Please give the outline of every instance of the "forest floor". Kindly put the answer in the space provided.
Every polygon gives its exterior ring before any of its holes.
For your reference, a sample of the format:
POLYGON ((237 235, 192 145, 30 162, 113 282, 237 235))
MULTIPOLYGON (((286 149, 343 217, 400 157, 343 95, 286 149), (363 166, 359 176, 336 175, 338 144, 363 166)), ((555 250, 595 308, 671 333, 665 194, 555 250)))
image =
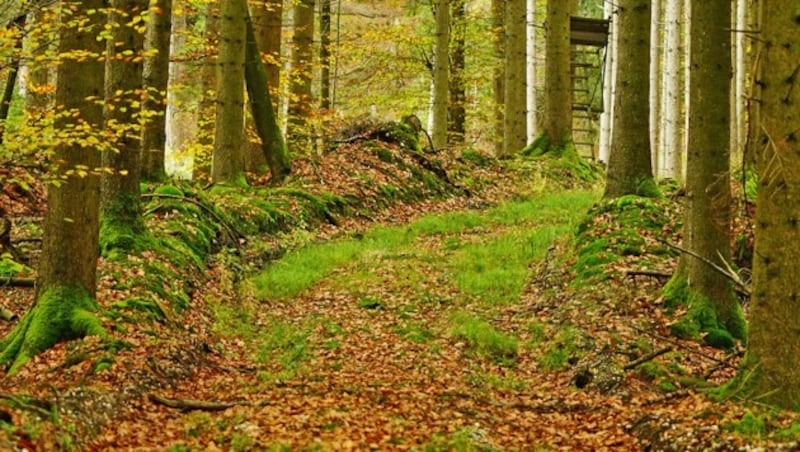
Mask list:
MULTIPOLYGON (((493 163, 483 170, 484 184, 473 195, 403 203, 303 232, 302 244, 234 286, 227 282, 223 259, 212 260, 187 312, 149 325, 117 332, 131 346, 115 350, 112 358, 97 337, 61 344, 33 359, 21 372, 0 381, 0 449, 258 450, 676 450, 798 447, 799 417, 742 400, 712 401, 706 389, 726 381, 735 373, 741 350, 723 351, 668 336, 675 316, 663 307, 659 291, 676 260, 674 255, 649 253, 649 246, 629 259, 612 260, 588 280, 579 279, 576 231, 593 205, 602 205, 597 187, 558 189, 509 163, 493 163), (648 262, 647 275, 635 274, 648 262)), ((0 288, 0 303, 20 314, 32 303, 32 288, 0 288)), ((612 235, 616 228, 613 217, 599 213, 588 222, 592 229, 612 235)), ((679 226, 670 221, 660 232, 665 240, 678 240, 679 226)), ((673 201, 663 214, 679 222, 680 211, 673 201)), ((120 297, 103 288, 98 298, 120 297)), ((3 322, 0 333, 7 334, 13 323, 3 322)))

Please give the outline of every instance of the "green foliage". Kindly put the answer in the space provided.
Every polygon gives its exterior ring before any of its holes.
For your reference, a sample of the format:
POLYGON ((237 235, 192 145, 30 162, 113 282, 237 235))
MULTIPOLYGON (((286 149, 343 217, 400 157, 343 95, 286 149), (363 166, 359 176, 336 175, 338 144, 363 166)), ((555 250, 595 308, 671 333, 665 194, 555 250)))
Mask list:
POLYGON ((10 253, 2 253, 0 256, 0 277, 10 277, 22 274, 28 273, 32 273, 32 269, 23 264, 16 262, 13 258, 10 253))
POLYGON ((564 369, 569 365, 569 361, 578 357, 580 353, 580 347, 578 341, 580 338, 580 332, 577 328, 570 326, 565 326, 560 328, 554 339, 547 341, 545 350, 538 360, 539 365, 543 370, 550 371, 556 371, 564 369))
POLYGON ((471 350, 479 356, 490 358, 500 363, 507 365, 513 364, 518 354, 518 342, 516 338, 495 328, 484 320, 464 312, 456 312, 450 320, 452 325, 451 333, 455 338, 465 341, 471 350))
POLYGON ((733 423, 725 427, 727 430, 731 430, 747 436, 764 436, 767 432, 767 426, 765 421, 768 415, 755 415, 751 410, 747 410, 740 420, 733 423))

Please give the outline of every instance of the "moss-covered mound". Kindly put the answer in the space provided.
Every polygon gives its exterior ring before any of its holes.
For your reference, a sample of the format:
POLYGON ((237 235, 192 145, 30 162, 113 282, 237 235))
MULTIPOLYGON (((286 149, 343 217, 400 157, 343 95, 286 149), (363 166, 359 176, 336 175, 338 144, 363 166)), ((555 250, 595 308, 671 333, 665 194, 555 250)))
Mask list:
POLYGON ((577 258, 571 269, 575 276, 574 284, 583 284, 605 280, 611 275, 619 272, 621 268, 641 269, 654 268, 660 257, 667 255, 676 255, 676 252, 658 239, 670 240, 676 231, 680 230, 679 218, 672 202, 664 199, 647 198, 632 195, 601 203, 588 212, 583 222, 579 225, 575 242, 577 258))

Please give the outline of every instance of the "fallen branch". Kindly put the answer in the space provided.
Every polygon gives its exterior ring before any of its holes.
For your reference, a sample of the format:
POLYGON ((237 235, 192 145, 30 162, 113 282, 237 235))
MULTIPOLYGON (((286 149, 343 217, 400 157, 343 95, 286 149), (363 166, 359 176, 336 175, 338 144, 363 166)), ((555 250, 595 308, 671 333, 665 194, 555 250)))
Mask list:
POLYGON ((51 417, 52 413, 47 409, 42 406, 50 406, 50 404, 46 402, 34 399, 30 402, 26 401, 21 398, 9 393, 0 392, 0 399, 8 400, 18 408, 32 411, 46 418, 51 417))
POLYGON ((652 360, 657 357, 667 353, 673 350, 673 346, 667 346, 643 356, 635 360, 630 362, 623 366, 623 370, 630 370, 644 363, 652 360))
POLYGON ((219 411, 227 409, 237 405, 237 403, 225 402, 211 402, 192 399, 177 399, 169 398, 153 394, 148 395, 149 400, 154 403, 177 409, 186 410, 219 411))
POLYGON ((19 287, 35 287, 36 278, 26 278, 8 277, 0 278, 0 286, 19 287))
POLYGON ((654 270, 640 269, 629 269, 624 272, 624 276, 628 277, 637 276, 648 276, 660 278, 671 278, 673 274, 668 272, 663 272, 654 270))
MULTIPOLYGON (((693 251, 671 243, 665 240, 656 237, 656 240, 676 250, 694 257, 704 263, 736 284, 746 296, 750 296, 751 292, 749 286, 741 280, 741 279, 735 272, 729 271, 723 268, 704 257, 693 251)), ((726 266, 730 269, 731 267, 723 260, 726 266)))
POLYGON ((10 310, 4 306, 0 306, 0 318, 1 318, 6 321, 13 321, 17 319, 18 318, 17 314, 10 310))
POLYGON ((635 326, 631 325, 631 328, 640 333, 649 335, 655 338, 672 344, 689 352, 728 367, 736 369, 736 367, 729 363, 685 345, 678 341, 668 337, 663 336, 657 333, 639 328, 635 326))

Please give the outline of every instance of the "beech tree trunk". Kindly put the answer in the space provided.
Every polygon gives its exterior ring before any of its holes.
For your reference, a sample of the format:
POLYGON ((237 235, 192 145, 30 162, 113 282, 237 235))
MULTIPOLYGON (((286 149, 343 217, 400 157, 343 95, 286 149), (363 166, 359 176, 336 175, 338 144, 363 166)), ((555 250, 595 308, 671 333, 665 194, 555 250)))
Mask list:
POLYGON ((450 17, 449 0, 435 0, 435 47, 433 81, 434 85, 432 138, 434 150, 441 150, 447 148, 447 124, 450 70, 449 58, 450 24, 450 17))
POLYGON ((135 118, 136 106, 141 101, 142 75, 142 66, 139 59, 143 50, 143 36, 130 24, 135 17, 146 13, 149 1, 145 0, 113 0, 108 16, 108 22, 113 25, 111 29, 111 39, 107 41, 105 68, 105 108, 104 112, 105 128, 113 132, 117 139, 113 150, 102 152, 102 166, 113 171, 103 173, 101 180, 101 217, 100 244, 102 253, 114 249, 130 250, 135 242, 135 237, 145 231, 140 202, 140 129, 135 118))
POLYGON ((85 144, 83 130, 93 133, 101 129, 103 121, 103 106, 97 100, 103 98, 104 65, 96 58, 75 57, 85 51, 100 55, 104 52, 104 41, 96 39, 105 22, 105 15, 96 12, 107 6, 103 0, 84 0, 67 20, 83 17, 81 29, 65 28, 61 30, 57 51, 63 56, 58 67, 59 73, 54 102, 64 111, 75 114, 58 115, 54 125, 56 129, 73 134, 72 139, 60 141, 54 150, 53 162, 59 162, 51 175, 61 183, 47 185, 48 205, 44 218, 42 252, 38 272, 36 300, 34 306, 0 344, 0 364, 12 364, 8 373, 14 373, 33 356, 47 349, 60 340, 71 339, 93 334, 105 334, 100 323, 91 313, 98 307, 94 298, 96 283, 96 269, 98 250, 100 178, 95 169, 101 166, 101 157, 98 147, 85 144))
POLYGON ((309 121, 312 110, 312 78, 313 68, 312 64, 313 54, 314 19, 314 0, 299 0, 293 8, 294 20, 294 32, 292 52, 292 69, 290 81, 290 95, 288 113, 288 138, 291 145, 310 150, 311 131, 309 121))
MULTIPOLYGON (((800 48, 797 44, 797 37, 800 33, 800 24, 797 20, 797 3, 793 0, 763 0, 763 18, 760 37, 764 44, 763 59, 763 72, 759 80, 762 91, 761 122, 758 135, 759 151, 756 156, 759 184, 756 218, 756 236, 753 267, 753 286, 747 356, 739 377, 746 386, 747 396, 792 410, 800 404, 800 372, 797 367, 800 356, 800 337, 797 333, 797 326, 800 322, 799 289, 796 276, 800 274, 800 231, 796 214, 800 208, 800 143, 797 129, 800 121, 800 80, 797 76, 800 48)), ((741 387, 734 382, 732 389, 741 387)))
POLYGON ((649 117, 649 128, 651 148, 651 164, 657 175, 659 164, 659 151, 660 133, 659 120, 663 110, 659 93, 659 89, 662 76, 661 47, 661 32, 663 25, 661 21, 662 5, 662 0, 651 0, 651 7, 650 38, 650 72, 649 95, 650 108, 649 117))
POLYGON ((573 1, 557 0, 548 0, 546 26, 545 103, 545 133, 551 149, 560 149, 572 142, 572 96, 570 42, 570 15, 573 1))
POLYGON ((262 55, 265 66, 267 79, 274 110, 278 112, 280 110, 279 105, 281 69, 281 48, 283 0, 267 0, 256 2, 252 8, 254 29, 257 43, 262 55))
POLYGON ((614 198, 630 194, 653 195, 657 190, 653 181, 649 129, 649 64, 650 46, 649 42, 650 4, 648 0, 623 0, 618 3, 619 7, 619 38, 618 49, 619 67, 625 69, 618 72, 616 80, 616 96, 614 106, 614 129, 608 165, 605 198, 614 198))
POLYGON ((526 117, 527 143, 531 143, 535 140, 537 133, 537 104, 536 81, 536 29, 535 22, 536 0, 527 0, 526 11, 526 109, 526 117))
POLYGON ((614 16, 615 6, 608 2, 604 2, 604 16, 611 21, 610 26, 610 36, 605 51, 605 63, 603 77, 603 112, 601 116, 599 147, 598 158, 600 162, 607 164, 610 152, 612 136, 613 136, 613 116, 616 87, 617 53, 618 31, 618 18, 614 16))
POLYGON ((328 111, 331 107, 331 5, 331 0, 320 0, 320 48, 319 53, 320 75, 320 108, 324 111, 328 111))
POLYGON ((214 183, 222 183, 237 184, 244 183, 244 160, 243 156, 244 136, 244 102, 246 23, 248 16, 246 0, 223 0, 221 4, 220 17, 220 42, 217 63, 217 102, 215 128, 215 137, 212 162, 212 179, 214 183))
POLYGON ((508 0, 506 4, 506 11, 505 28, 506 32, 505 61, 506 65, 505 74, 505 106, 503 152, 502 157, 508 157, 524 148, 527 143, 526 116, 526 46, 526 0, 508 0))
POLYGON ((146 94, 142 103, 142 115, 145 121, 142 127, 141 137, 142 159, 142 177, 147 180, 156 181, 162 180, 166 177, 165 166, 166 124, 166 107, 165 103, 169 74, 169 59, 172 7, 172 0, 157 0, 151 5, 144 44, 147 56, 144 61, 143 74, 143 83, 146 94))

